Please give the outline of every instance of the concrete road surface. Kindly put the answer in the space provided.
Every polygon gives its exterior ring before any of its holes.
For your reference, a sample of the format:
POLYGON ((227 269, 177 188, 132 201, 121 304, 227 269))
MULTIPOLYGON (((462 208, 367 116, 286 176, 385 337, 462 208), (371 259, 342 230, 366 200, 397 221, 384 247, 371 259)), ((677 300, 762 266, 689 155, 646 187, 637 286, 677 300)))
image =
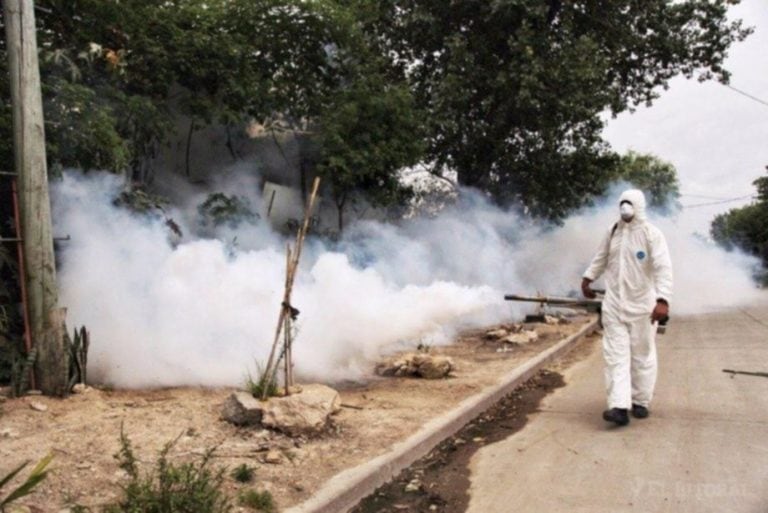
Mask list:
POLYGON ((610 427, 600 418, 605 405, 601 353, 598 344, 588 358, 574 365, 566 373, 567 384, 544 400, 541 412, 532 416, 526 428, 505 440, 481 449, 471 461, 470 513, 567 512, 718 512, 768 513, 768 378, 722 373, 722 369, 768 372, 768 307, 758 306, 738 310, 676 319, 666 335, 657 338, 660 366, 656 392, 649 419, 632 419, 629 427, 610 427))

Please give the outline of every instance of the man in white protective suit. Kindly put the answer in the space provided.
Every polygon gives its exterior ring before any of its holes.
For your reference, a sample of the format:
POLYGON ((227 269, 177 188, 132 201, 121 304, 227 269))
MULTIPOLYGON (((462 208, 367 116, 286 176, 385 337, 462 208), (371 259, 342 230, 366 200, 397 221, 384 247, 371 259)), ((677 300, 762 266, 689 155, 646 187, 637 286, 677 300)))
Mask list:
POLYGON ((661 231, 647 221, 645 196, 642 191, 633 189, 624 192, 619 199, 621 220, 611 227, 583 276, 582 291, 585 297, 594 298, 596 294, 589 285, 605 273, 606 291, 602 306, 603 346, 608 409, 603 413, 604 420, 623 426, 629 423, 629 409, 635 418, 646 418, 649 414, 648 408, 652 398, 657 374, 657 361, 655 339, 658 322, 668 318, 673 280, 670 256, 665 238, 661 231))

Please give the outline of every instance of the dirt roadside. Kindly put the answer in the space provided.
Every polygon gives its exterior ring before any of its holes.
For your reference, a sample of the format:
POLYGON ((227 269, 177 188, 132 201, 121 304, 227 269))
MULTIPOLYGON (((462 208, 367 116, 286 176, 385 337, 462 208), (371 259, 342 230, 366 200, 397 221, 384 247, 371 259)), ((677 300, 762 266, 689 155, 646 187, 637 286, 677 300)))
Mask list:
POLYGON ((464 333, 450 346, 432 348, 434 353, 450 356, 458 367, 452 378, 440 380, 372 377, 364 383, 348 383, 339 388, 344 406, 326 436, 316 439, 295 439, 265 430, 237 428, 219 419, 221 406, 233 389, 182 388, 136 391, 92 389, 64 400, 33 396, 5 400, 0 417, 0 476, 26 459, 38 460, 51 451, 54 455, 53 471, 37 491, 22 502, 33 512, 55 512, 78 505, 96 510, 120 497, 120 484, 126 481, 113 456, 118 450, 121 425, 132 442, 137 456, 145 468, 149 469, 163 445, 179 436, 170 456, 175 461, 198 459, 210 447, 217 447, 214 464, 231 469, 244 463, 255 468, 255 482, 243 485, 228 477, 225 486, 234 499, 241 489, 269 490, 281 510, 305 500, 333 475, 382 454, 393 444, 404 439, 430 420, 447 411, 464 399, 491 385, 516 366, 580 329, 590 319, 578 318, 569 324, 553 325, 542 324, 528 325, 539 333, 539 340, 522 345, 511 345, 487 339, 486 333, 498 327, 464 333), (45 411, 32 409, 41 405, 45 411))

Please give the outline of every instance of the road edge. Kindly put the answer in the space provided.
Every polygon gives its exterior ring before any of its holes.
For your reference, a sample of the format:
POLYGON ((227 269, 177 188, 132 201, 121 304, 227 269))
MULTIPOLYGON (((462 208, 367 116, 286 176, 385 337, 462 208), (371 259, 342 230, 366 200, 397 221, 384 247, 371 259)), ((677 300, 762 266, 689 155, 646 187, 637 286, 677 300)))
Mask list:
POLYGON ((428 453, 443 441, 454 434, 544 367, 570 350, 577 341, 597 329, 600 323, 597 318, 582 326, 580 330, 530 359, 503 376, 497 383, 466 399, 448 412, 430 421, 412 436, 393 445, 391 450, 365 463, 343 471, 329 479, 313 496, 301 503, 285 510, 284 513, 345 513, 400 472, 428 453))

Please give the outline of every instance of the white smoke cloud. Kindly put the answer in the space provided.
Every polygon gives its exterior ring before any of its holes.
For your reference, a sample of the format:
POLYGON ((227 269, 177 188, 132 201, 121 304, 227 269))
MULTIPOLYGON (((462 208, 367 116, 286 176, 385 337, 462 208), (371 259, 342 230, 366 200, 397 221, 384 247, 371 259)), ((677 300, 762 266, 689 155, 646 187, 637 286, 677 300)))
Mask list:
MULTIPOLYGON (((119 180, 111 175, 67 173, 53 188, 56 231, 73 236, 60 253, 61 304, 69 308, 69 325, 86 325, 93 334, 88 366, 91 379, 124 387, 188 385, 240 385, 255 361, 265 362, 271 346, 283 291, 285 268, 285 240, 262 222, 244 225, 237 233, 229 229, 219 239, 196 237, 195 210, 205 196, 201 191, 186 191, 183 209, 167 212, 182 225, 185 241, 172 246, 162 219, 150 219, 113 207, 112 200, 120 190, 119 180), (239 249, 233 252, 230 242, 236 235, 239 249)), ((527 306, 503 302, 503 293, 548 293, 562 295, 578 288, 581 275, 602 237, 616 219, 615 199, 569 218, 562 227, 537 227, 514 213, 490 206, 480 195, 466 192, 462 201, 434 218, 406 220, 399 225, 365 222, 352 225, 341 242, 333 245, 309 239, 294 289, 293 304, 301 310, 294 353, 297 373, 309 379, 336 380, 357 378, 370 373, 375 360, 385 353, 422 342, 440 344, 449 342, 457 329, 518 318, 527 306)), ((752 300, 758 293, 748 275, 754 259, 724 252, 688 234, 672 220, 662 219, 657 223, 668 237, 675 265, 676 285, 673 313, 689 313, 752 300)), ((235 186, 223 184, 220 189, 248 196, 256 213, 262 211, 255 181, 239 181, 235 186)))

